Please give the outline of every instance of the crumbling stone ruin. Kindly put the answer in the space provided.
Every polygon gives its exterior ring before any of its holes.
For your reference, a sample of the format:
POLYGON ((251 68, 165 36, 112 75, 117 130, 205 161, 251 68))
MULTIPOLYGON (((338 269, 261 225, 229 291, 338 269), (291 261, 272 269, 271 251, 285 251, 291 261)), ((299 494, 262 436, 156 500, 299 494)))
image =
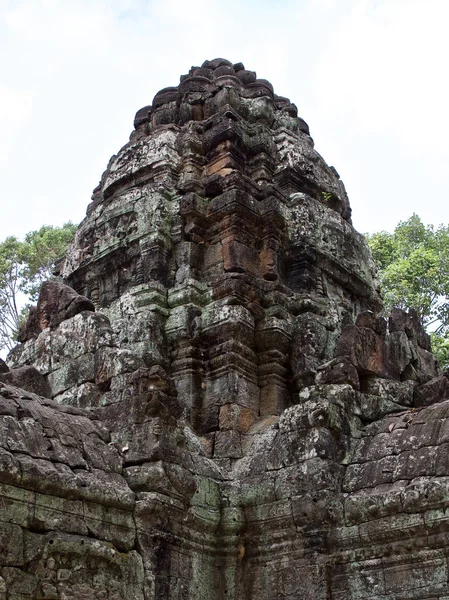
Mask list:
POLYGON ((449 382, 439 371, 416 313, 395 310, 388 320, 378 316, 382 306, 372 258, 362 236, 352 228, 346 192, 336 170, 324 163, 294 105, 244 66, 219 59, 192 68, 177 86, 159 91, 152 104, 138 111, 130 141, 110 161, 74 240, 59 268, 61 281, 46 283, 12 354, 0 369, 0 599, 145 600, 277 600, 448 599, 449 425, 449 382))

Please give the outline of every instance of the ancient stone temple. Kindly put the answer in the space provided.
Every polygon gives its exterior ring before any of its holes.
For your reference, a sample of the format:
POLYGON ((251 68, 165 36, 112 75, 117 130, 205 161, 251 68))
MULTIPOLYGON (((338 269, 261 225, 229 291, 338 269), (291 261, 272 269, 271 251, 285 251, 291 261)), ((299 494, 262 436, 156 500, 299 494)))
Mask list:
POLYGON ((240 65, 218 58, 191 69, 176 86, 159 91, 150 105, 137 112, 130 141, 111 159, 66 256, 59 265, 59 281, 44 284, 15 350, 0 367, 0 600, 276 600, 449 599, 449 380, 441 375, 416 314, 395 310, 388 320, 378 316, 382 308, 373 261, 362 236, 352 228, 348 199, 338 174, 316 151, 307 125, 289 100, 275 94, 271 85, 240 65))

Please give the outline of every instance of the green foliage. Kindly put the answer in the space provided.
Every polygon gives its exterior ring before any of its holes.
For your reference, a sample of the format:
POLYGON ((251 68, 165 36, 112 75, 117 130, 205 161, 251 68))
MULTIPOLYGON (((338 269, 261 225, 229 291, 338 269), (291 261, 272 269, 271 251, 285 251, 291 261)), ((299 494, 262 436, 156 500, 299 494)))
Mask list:
POLYGON ((62 227, 56 227, 44 225, 38 230, 30 232, 26 235, 23 244, 24 249, 23 272, 23 276, 24 282, 23 291, 29 295, 31 301, 36 301, 40 286, 44 281, 50 278, 56 260, 62 257, 74 236, 77 226, 70 222, 66 222, 62 227))
POLYGON ((6 346, 9 350, 12 345, 12 339, 16 334, 18 329, 20 310, 19 302, 22 254, 22 244, 14 237, 7 237, 0 245, 0 349, 6 346))
POLYGON ((405 309, 413 307, 418 311, 424 326, 436 324, 438 333, 449 333, 449 227, 441 225, 437 228, 424 225, 416 214, 415 214, 407 220, 399 223, 393 233, 381 232, 366 236, 379 270, 381 285, 387 312, 394 306, 405 309))
POLYGON ((437 228, 424 225, 418 215, 414 214, 408 220, 399 222, 393 233, 381 232, 366 236, 379 270, 381 289, 387 314, 395 306, 406 310, 412 307, 416 309, 423 325, 433 332, 434 347, 441 364, 447 364, 449 358, 445 340, 449 338, 449 226, 441 225, 437 228))
POLYGON ((439 363, 440 367, 445 368, 449 368, 449 335, 446 336, 433 332, 430 334, 431 340, 432 350, 439 363))
POLYGON ((30 302, 36 301, 41 282, 51 278, 56 259, 62 257, 73 237, 77 226, 69 222, 60 227, 56 227, 44 225, 38 230, 29 232, 22 241, 12 236, 0 243, 0 349, 4 348, 11 349, 14 345, 20 324, 24 319, 30 302))

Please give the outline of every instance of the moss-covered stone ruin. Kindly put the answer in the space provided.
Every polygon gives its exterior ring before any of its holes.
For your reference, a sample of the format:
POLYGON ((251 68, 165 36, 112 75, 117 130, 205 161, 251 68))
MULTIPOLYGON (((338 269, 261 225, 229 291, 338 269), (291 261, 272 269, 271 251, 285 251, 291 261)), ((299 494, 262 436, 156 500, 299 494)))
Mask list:
POLYGON ((130 141, 111 159, 72 244, 59 267, 59 281, 46 283, 13 351, 0 372, 0 600, 365 600, 448 599, 449 383, 438 368, 416 314, 395 310, 388 320, 378 316, 382 308, 373 261, 363 237, 352 228, 348 198, 337 171, 324 162, 294 104, 274 93, 271 84, 239 65, 220 58, 191 69, 178 85, 158 92, 151 105, 137 111, 130 141))

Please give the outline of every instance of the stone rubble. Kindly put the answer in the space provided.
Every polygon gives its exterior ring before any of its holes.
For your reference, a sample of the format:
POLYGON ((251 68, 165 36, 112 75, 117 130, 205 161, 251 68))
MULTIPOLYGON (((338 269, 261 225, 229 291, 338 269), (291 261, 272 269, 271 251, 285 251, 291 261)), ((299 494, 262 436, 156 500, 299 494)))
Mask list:
POLYGON ((72 244, 59 267, 60 282, 46 282, 7 364, 0 360, 0 600, 203 600, 368 600, 449 600, 448 532, 449 478, 449 381, 440 371, 416 313, 395 309, 388 320, 379 316, 382 306, 373 260, 363 237, 352 228, 347 194, 336 170, 315 151, 309 128, 290 101, 273 93, 273 86, 239 64, 216 58, 190 70, 177 87, 161 89, 150 105, 137 112, 130 140, 109 163, 72 244))

